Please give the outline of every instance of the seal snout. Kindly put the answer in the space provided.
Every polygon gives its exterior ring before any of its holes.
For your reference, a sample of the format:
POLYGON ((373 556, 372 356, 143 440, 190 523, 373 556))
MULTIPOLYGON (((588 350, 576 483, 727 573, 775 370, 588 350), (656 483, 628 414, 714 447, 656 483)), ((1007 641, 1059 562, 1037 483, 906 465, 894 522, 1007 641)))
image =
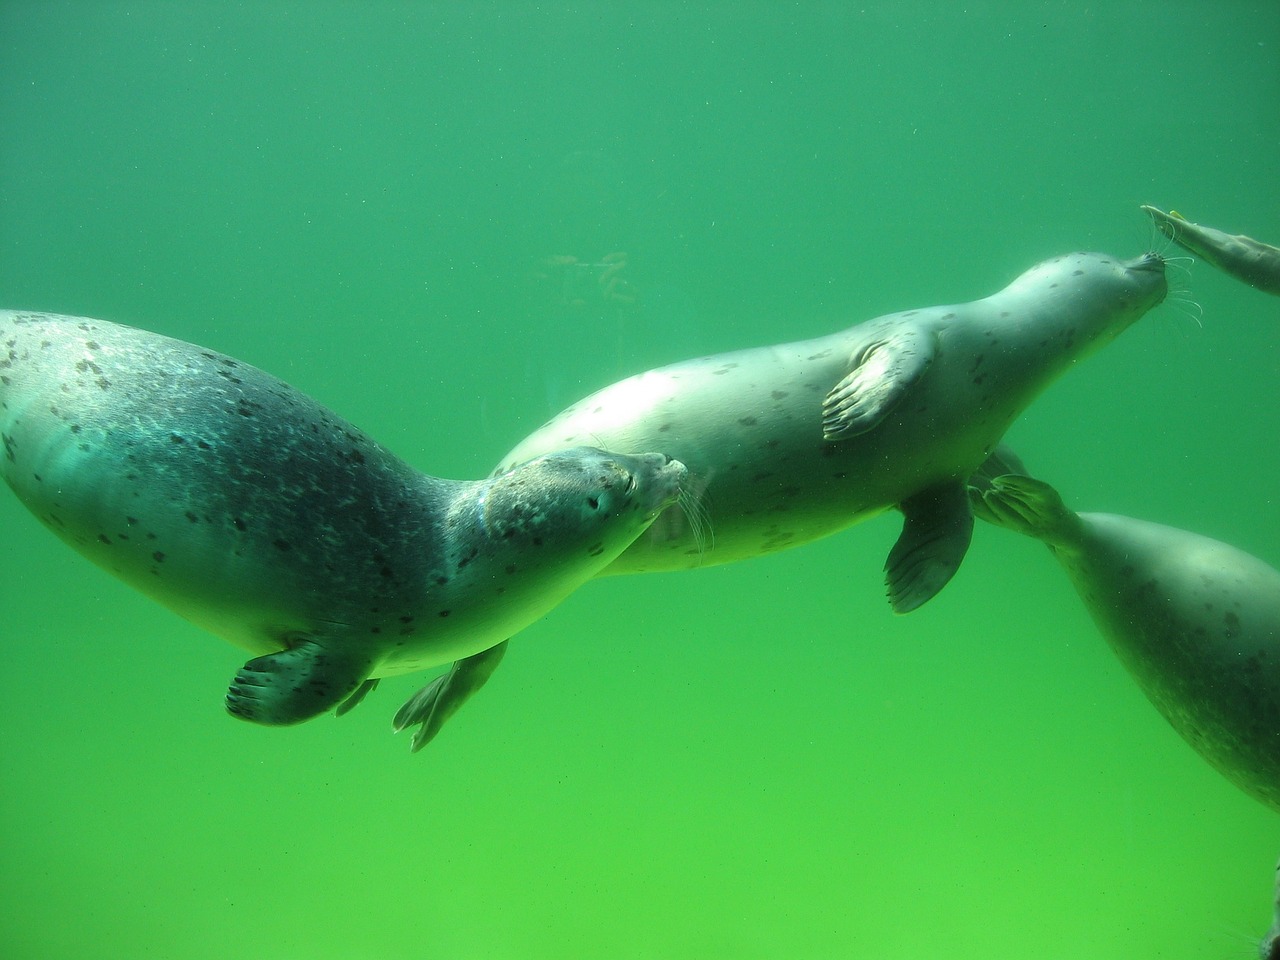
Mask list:
POLYGON ((680 497, 688 472, 687 467, 680 461, 661 453, 648 453, 636 458, 649 475, 642 484, 645 489, 649 508, 655 513, 676 502, 680 497))

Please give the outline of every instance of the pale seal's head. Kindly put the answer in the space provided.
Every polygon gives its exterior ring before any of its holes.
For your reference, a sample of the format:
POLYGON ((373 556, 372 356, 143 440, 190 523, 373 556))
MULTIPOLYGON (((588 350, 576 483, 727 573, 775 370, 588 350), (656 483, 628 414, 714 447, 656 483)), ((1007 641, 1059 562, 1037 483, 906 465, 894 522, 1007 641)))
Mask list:
POLYGON ((1053 325, 1074 358, 1079 359, 1109 343, 1146 313, 1164 300, 1168 292, 1164 257, 1151 251, 1127 261, 1102 253, 1076 252, 1048 260, 1027 271, 1004 291, 1005 295, 1023 293, 1059 321, 1053 325))

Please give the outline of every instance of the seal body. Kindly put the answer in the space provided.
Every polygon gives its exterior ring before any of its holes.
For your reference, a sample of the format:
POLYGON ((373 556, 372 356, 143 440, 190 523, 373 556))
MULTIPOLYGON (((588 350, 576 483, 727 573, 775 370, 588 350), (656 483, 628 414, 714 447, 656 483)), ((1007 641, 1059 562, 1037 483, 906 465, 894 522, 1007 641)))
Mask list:
POLYGON ((236 677, 227 704, 236 715, 270 724, 299 721, 345 701, 372 678, 417 670, 486 651, 542 615, 613 559, 677 494, 685 468, 662 455, 618 456, 583 448, 543 457, 478 482, 439 479, 414 470, 340 417, 277 378, 228 356, 156 334, 96 319, 0 311, 0 473, 34 515, 79 552, 180 615, 256 655, 236 677))
POLYGON ((734 561, 803 544, 896 506, 905 516, 903 533, 886 564, 890 598, 897 611, 913 610, 943 586, 964 556, 973 524, 962 482, 984 459, 1026 405, 1071 364, 1108 342, 1165 297, 1164 261, 1151 254, 1126 262, 1101 254, 1075 253, 1041 263, 992 296, 966 304, 923 308, 881 317, 829 336, 705 357, 653 370, 606 387, 570 407, 525 438, 500 461, 499 471, 539 454, 590 442, 623 451, 659 449, 687 464, 695 509, 667 512, 605 571, 611 574, 675 570, 734 561), (702 514, 709 520, 709 532, 689 522, 702 514))
POLYGON ((1259 801, 1280 812, 1280 571, 1234 547, 1190 532, 1122 516, 1071 512, 1050 485, 1023 475, 996 476, 990 491, 975 493, 975 509, 987 520, 1045 541, 1065 570, 1099 629, 1149 699, 1179 734, 1221 773, 1259 801))

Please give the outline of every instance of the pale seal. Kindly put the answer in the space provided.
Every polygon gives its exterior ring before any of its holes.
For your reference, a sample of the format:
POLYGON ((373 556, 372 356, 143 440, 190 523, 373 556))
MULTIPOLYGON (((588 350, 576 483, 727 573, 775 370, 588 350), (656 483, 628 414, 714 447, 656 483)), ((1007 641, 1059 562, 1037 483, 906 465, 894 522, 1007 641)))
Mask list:
MULTIPOLYGON (((582 447, 539 458, 479 482, 438 479, 416 471, 314 400, 261 370, 211 350, 141 330, 93 319, 0 311, 0 472, 31 512, 79 552, 182 616, 256 655, 238 672, 226 697, 235 716, 267 724, 289 724, 359 699, 373 679, 458 660, 495 663, 507 638, 538 618, 613 560, 678 495, 685 468, 661 454, 616 455, 582 447)), ((403 716, 401 726, 419 722, 426 739, 458 703, 445 700, 430 712, 403 716)))
POLYGON ((1280 812, 1280 571, 1232 546, 1186 531, 1121 516, 1070 511, 1052 486, 1028 476, 1016 458, 1003 449, 981 471, 994 479, 976 478, 972 494, 976 513, 992 523, 1044 541, 1065 570, 1097 626, 1144 693, 1180 735, 1218 771, 1257 800, 1280 812))
MULTIPOLYGON (((1151 253, 1126 262, 1097 253, 1072 253, 1036 265, 993 296, 966 304, 925 308, 884 316, 826 337, 705 357, 649 371, 613 384, 576 403, 535 431, 502 459, 499 472, 528 458, 588 442, 622 450, 659 449, 687 464, 691 474, 680 510, 669 509, 603 572, 613 574, 687 569, 744 559, 804 544, 896 506, 904 515, 904 527, 885 564, 889 598, 896 612, 909 612, 936 594, 957 570, 970 542, 973 521, 964 483, 1030 401, 1069 366, 1114 338, 1164 298, 1167 289, 1163 259, 1151 253)), ((420 694, 427 705, 442 697, 463 699, 492 673, 493 663, 462 661, 420 694)))
POLYGON ((1217 229, 1188 221, 1177 211, 1165 212, 1153 206, 1144 205, 1140 208, 1149 215, 1160 231, 1192 254, 1200 257, 1224 272, 1264 292, 1280 295, 1280 249, 1244 235, 1231 235, 1217 229))
POLYGON ((710 530, 706 536, 680 511, 669 510, 604 572, 610 574, 687 569, 739 560, 803 544, 895 507, 905 515, 903 531, 887 560, 887 583, 893 609, 905 613, 929 599, 947 582, 963 558, 973 528, 964 480, 982 463, 1015 418, 1058 374, 1112 339, 1164 298, 1166 291, 1163 260, 1152 253, 1126 262, 1100 254, 1075 253, 1040 263, 992 296, 968 304, 930 307, 881 317, 829 336, 705 357, 653 370, 608 386, 573 405, 525 438, 501 460, 499 470, 538 455, 588 442, 623 451, 658 449, 686 463, 696 501, 689 513, 708 517, 710 530))

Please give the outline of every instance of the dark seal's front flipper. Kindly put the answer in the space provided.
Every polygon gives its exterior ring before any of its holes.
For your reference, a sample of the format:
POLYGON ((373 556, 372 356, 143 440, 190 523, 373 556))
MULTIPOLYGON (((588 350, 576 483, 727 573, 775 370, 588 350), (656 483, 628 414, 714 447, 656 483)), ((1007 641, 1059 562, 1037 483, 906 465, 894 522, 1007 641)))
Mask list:
POLYGON ((448 672, 438 677, 411 697, 396 714, 393 721, 394 731, 399 732, 413 725, 420 725, 411 742, 411 751, 418 751, 435 737, 445 722, 475 693, 487 682, 506 652, 508 641, 504 641, 481 653, 456 661, 448 672))
POLYGON ((934 357, 934 344, 931 337, 917 328, 901 325, 883 338, 875 340, 856 352, 852 359, 852 369, 825 397, 823 403, 823 433, 826 440, 848 439, 867 432, 879 424, 927 369, 934 357))
POLYGON ((903 531, 888 556, 885 569, 889 600, 896 613, 907 613, 919 607, 939 592, 956 572, 966 553, 972 536, 973 518, 965 485, 957 480, 926 489, 899 504, 904 516, 903 531))
POLYGON ((286 650, 249 660, 239 671, 233 680, 226 696, 226 708, 232 714, 243 719, 269 725, 286 725, 304 721, 338 706, 362 689, 373 666, 372 660, 366 654, 345 652, 338 643, 327 647, 311 640, 300 640, 286 650))

